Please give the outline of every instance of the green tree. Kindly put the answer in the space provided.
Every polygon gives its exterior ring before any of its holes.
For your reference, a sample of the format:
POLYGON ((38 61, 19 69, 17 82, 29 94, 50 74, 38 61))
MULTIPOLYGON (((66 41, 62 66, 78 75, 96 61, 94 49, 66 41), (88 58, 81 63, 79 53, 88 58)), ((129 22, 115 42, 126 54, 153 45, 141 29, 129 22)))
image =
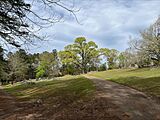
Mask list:
POLYGON ((87 73, 89 71, 88 67, 90 64, 91 62, 92 64, 93 59, 97 57, 96 54, 97 56, 96 52, 98 47, 95 42, 91 41, 87 42, 86 40, 87 39, 83 37, 79 37, 75 39, 74 44, 69 45, 65 47, 65 51, 69 53, 72 57, 71 57, 74 62, 75 65, 76 63, 76 66, 80 68, 82 74, 83 73, 87 73))
POLYGON ((79 68, 79 64, 77 63, 77 59, 78 59, 75 53, 73 52, 75 51, 69 51, 65 50, 63 51, 59 51, 58 55, 60 59, 61 63, 61 72, 63 75, 68 74, 74 75, 75 74, 80 74, 80 72, 81 72, 79 68))
POLYGON ((118 55, 118 51, 115 49, 101 48, 99 51, 101 55, 105 57, 107 62, 106 62, 108 69, 112 69, 117 67, 117 61, 118 55))
POLYGON ((36 72, 36 78, 41 78, 47 76, 46 69, 47 71, 47 66, 45 62, 43 62, 37 67, 36 72))
POLYGON ((126 61, 126 57, 124 53, 125 52, 121 52, 118 57, 118 60, 119 68, 124 68, 125 66, 125 61, 126 63, 125 59, 126 61))
POLYGON ((52 77, 59 76, 60 74, 60 68, 59 63, 60 65, 58 57, 57 50, 54 50, 50 53, 46 51, 41 54, 39 54, 39 65, 36 71, 36 76, 37 78, 42 77, 52 77))

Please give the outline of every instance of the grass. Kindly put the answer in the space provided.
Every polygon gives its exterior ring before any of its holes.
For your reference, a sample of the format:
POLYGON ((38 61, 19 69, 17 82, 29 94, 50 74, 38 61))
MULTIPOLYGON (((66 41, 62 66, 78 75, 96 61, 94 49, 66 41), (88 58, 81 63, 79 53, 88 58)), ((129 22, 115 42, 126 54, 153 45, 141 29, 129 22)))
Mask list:
POLYGON ((8 85, 4 87, 4 90, 9 93, 21 100, 26 100, 28 101, 32 99, 40 99, 47 100, 51 98, 56 99, 68 99, 71 101, 80 100, 78 99, 84 98, 92 94, 95 88, 94 87, 93 83, 89 80, 83 77, 79 76, 64 76, 66 77, 56 78, 52 80, 35 81, 34 80, 35 84, 27 84, 17 83, 14 85, 8 85))
POLYGON ((97 72, 89 73, 90 76, 93 76, 107 80, 109 80, 115 82, 132 87, 139 90, 149 94, 154 95, 160 97, 160 68, 144 68, 142 69, 122 69, 110 70, 101 72, 97 72))
MULTIPOLYGON (((39 119, 55 119, 56 116, 56 120, 67 119, 74 117, 79 117, 79 115, 73 113, 78 110, 80 111, 82 115, 86 115, 86 113, 81 112, 81 108, 84 108, 81 106, 84 106, 86 102, 91 101, 94 96, 95 87, 93 83, 89 80, 86 78, 82 76, 65 76, 63 77, 57 78, 49 80, 42 80, 38 81, 34 80, 30 80, 36 84, 17 83, 13 85, 10 85, 4 86, 4 90, 15 97, 12 98, 15 98, 16 104, 17 107, 12 109, 16 109, 17 112, 18 110, 18 114, 23 116, 27 114, 28 115, 35 113, 36 114, 34 118, 39 119)), ((14 111, 13 114, 15 114, 14 111)))

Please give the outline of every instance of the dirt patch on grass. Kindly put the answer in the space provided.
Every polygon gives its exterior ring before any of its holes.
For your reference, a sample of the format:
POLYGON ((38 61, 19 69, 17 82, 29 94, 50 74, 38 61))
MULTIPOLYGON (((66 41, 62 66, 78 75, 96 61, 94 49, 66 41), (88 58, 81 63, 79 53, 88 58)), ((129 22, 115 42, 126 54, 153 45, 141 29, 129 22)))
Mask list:
POLYGON ((6 93, 4 91, 0 90, 0 101, 1 99, 0 106, 0 110, 1 108, 0 115, 0 119, 5 120, 108 120, 106 119, 113 120, 121 120, 119 116, 119 115, 123 115, 125 114, 120 111, 119 111, 117 106, 110 102, 110 100, 102 97, 95 97, 87 98, 83 100, 72 101, 71 96, 66 94, 65 99, 59 98, 51 98, 43 100, 22 101, 17 100, 6 93))
POLYGON ((60 112, 54 115, 55 120, 121 120, 118 115, 117 113, 121 114, 121 111, 118 111, 117 106, 113 104, 109 101, 104 98, 95 98, 89 101, 82 101, 75 103, 64 109, 60 112))

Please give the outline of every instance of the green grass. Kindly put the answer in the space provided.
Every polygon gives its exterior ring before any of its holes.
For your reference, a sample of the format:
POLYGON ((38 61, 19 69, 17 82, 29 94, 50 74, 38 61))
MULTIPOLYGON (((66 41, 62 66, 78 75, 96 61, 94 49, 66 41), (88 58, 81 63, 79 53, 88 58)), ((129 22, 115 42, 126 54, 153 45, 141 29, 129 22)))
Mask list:
POLYGON ((37 83, 32 85, 17 83, 14 85, 9 85, 4 87, 4 90, 9 93, 11 94, 20 100, 28 100, 26 101, 37 99, 47 100, 48 102, 52 102, 51 98, 53 101, 60 100, 58 101, 65 100, 63 101, 68 100, 71 102, 84 98, 90 95, 94 92, 95 88, 92 82, 89 80, 83 77, 79 76, 66 76, 64 77, 58 78, 51 80, 35 81, 33 82, 37 83))
POLYGON ((139 90, 147 93, 152 95, 156 95, 156 96, 160 97, 160 68, 145 68, 141 69, 121 69, 111 70, 100 72, 95 72, 88 74, 91 76, 93 76, 105 79, 105 80, 109 80, 125 85, 132 87, 139 90))

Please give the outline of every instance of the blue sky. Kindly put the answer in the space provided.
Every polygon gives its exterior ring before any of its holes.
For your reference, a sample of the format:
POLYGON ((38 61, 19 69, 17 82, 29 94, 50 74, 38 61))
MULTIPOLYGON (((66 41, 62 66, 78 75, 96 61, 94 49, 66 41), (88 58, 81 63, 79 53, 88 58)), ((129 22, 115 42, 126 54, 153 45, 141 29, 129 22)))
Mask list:
POLYGON ((160 0, 75 0, 76 9, 77 8, 81 8, 81 10, 77 13, 76 14, 81 24, 78 24, 73 18, 68 16, 65 11, 61 11, 61 14, 65 14, 64 15, 65 22, 62 22, 58 23, 51 27, 43 29, 47 34, 49 36, 47 42, 41 42, 38 46, 32 47, 31 51, 34 52, 52 51, 52 49, 56 49, 61 50, 67 45, 73 42, 76 37, 83 36, 87 38, 87 40, 91 40, 95 41, 98 45, 100 47, 110 48, 114 48, 120 51, 124 51, 128 46, 129 36, 135 37, 139 37, 139 31, 143 30, 151 24, 157 19, 160 14, 160 0))

